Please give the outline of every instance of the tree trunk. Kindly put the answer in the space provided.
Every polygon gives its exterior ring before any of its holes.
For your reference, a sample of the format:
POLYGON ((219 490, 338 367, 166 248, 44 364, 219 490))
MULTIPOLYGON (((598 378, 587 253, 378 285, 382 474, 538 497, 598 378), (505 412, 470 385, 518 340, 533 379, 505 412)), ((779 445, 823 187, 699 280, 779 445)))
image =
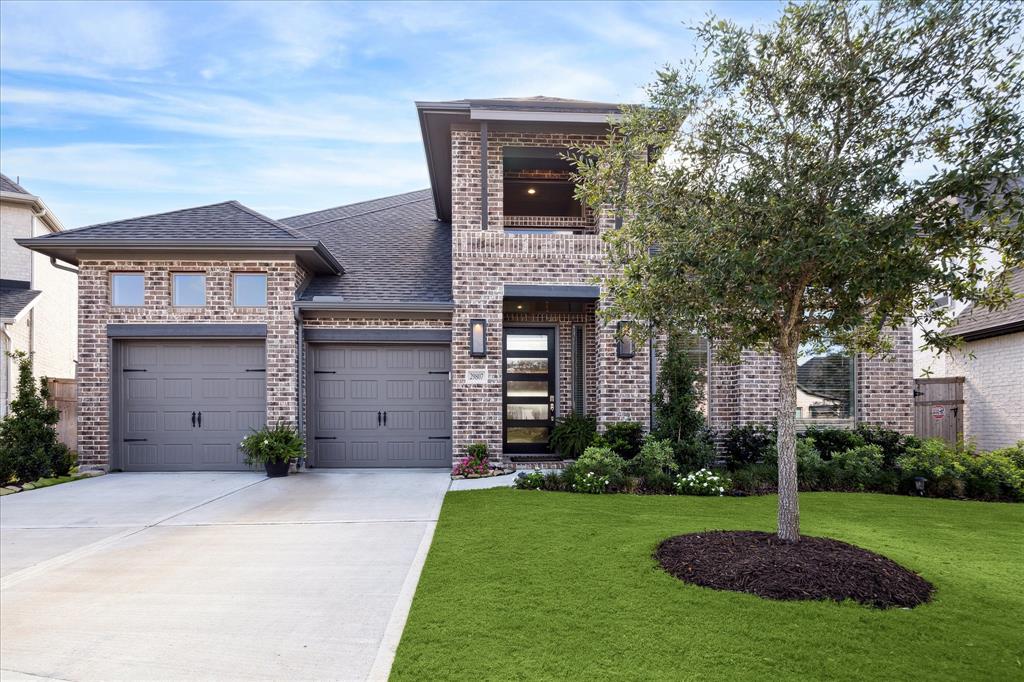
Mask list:
POLYGON ((799 514, 796 451, 796 404, 797 382, 797 347, 793 345, 780 351, 781 369, 780 396, 777 431, 778 489, 778 536, 782 541, 795 542, 799 541, 799 514))

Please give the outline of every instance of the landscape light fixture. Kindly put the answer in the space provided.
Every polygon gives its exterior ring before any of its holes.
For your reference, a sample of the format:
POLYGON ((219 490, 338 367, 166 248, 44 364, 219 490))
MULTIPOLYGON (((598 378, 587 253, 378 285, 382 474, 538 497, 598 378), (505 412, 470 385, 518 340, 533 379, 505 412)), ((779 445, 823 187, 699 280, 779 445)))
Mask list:
POLYGON ((928 480, 924 477, 919 476, 914 478, 915 487, 919 495, 923 497, 925 490, 925 486, 927 481, 928 480))
POLYGON ((536 193, 536 189, 531 187, 527 189, 527 193, 531 195, 537 194, 536 193))

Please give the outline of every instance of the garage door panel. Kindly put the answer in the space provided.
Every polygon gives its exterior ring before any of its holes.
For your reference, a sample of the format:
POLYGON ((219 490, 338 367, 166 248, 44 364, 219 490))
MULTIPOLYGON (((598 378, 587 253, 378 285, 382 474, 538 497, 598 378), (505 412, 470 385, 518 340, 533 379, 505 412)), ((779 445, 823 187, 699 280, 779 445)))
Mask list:
POLYGON ((309 392, 314 465, 322 467, 382 467, 449 466, 451 461, 450 351, 448 347, 391 345, 375 346, 310 345, 309 359, 313 370, 309 392), (386 424, 381 415, 387 414, 386 424))
POLYGON ((249 370, 265 368, 265 345, 260 341, 211 340, 199 341, 175 340, 125 341, 119 345, 122 369, 135 370, 122 372, 118 411, 122 442, 118 444, 118 460, 126 470, 248 470, 238 444, 245 436, 266 424, 265 377, 262 372, 255 376, 249 370))

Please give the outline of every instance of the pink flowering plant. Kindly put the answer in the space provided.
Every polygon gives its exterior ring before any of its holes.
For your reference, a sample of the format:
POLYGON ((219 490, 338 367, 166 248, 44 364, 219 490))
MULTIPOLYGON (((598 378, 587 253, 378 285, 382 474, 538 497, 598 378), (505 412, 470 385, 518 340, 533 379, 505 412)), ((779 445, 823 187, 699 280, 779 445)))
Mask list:
POLYGON ((489 473, 490 467, 486 443, 478 442, 467 445, 467 455, 459 460, 452 469, 452 476, 483 476, 489 473))

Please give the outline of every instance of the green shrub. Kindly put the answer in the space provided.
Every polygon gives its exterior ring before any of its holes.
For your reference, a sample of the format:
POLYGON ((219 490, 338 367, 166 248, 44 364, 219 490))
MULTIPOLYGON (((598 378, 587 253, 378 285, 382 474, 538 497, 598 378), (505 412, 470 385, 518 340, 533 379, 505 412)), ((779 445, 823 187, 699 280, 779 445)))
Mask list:
POLYGON ((577 459, 586 449, 592 445, 597 434, 596 417, 575 413, 570 413, 557 421, 551 432, 550 441, 551 447, 565 459, 577 459))
POLYGON ((670 494, 675 492, 675 480, 672 474, 662 471, 656 471, 649 474, 641 479, 641 486, 644 492, 655 494, 670 494))
POLYGON ((466 454, 470 459, 478 462, 482 462, 488 460, 488 445, 484 442, 474 442, 466 446, 466 454))
POLYGON ((56 448, 51 457, 52 465, 52 475, 58 477, 66 476, 70 474, 76 463, 77 457, 75 453, 62 443, 57 442, 56 448))
POLYGON ((883 468, 894 468, 896 459, 905 454, 907 446, 916 446, 920 444, 920 440, 911 435, 905 435, 880 425, 866 424, 857 425, 855 432, 863 439, 866 444, 879 446, 883 453, 883 468))
POLYGON ((583 473, 590 472, 617 478, 622 476, 626 464, 625 460, 609 448, 592 446, 587 448, 575 463, 573 467, 583 473))
POLYGON ((689 352, 693 347, 693 336, 673 333, 669 335, 665 351, 659 365, 657 389, 652 399, 654 421, 653 434, 657 439, 670 441, 676 460, 682 470, 689 471, 711 466, 716 454, 712 437, 701 408, 704 398, 705 377, 703 372, 691 358, 689 352))
POLYGON ((520 472, 514 482, 514 487, 520 489, 539 490, 544 486, 545 480, 545 474, 539 469, 535 469, 528 473, 524 472, 520 472))
POLYGON ((843 451, 835 453, 829 465, 834 470, 837 483, 842 489, 860 491, 870 488, 874 484, 882 470, 883 454, 881 447, 874 445, 863 445, 843 451))
POLYGON ((621 421, 608 423, 604 431, 600 436, 600 443, 602 447, 609 448, 624 459, 629 460, 634 458, 639 452, 643 439, 643 425, 638 422, 621 421))
POLYGON ((294 428, 282 421, 273 427, 265 426, 258 430, 254 430, 240 442, 240 446, 245 454, 245 462, 249 465, 269 463, 283 463, 302 456, 304 444, 302 439, 294 428))
POLYGON ((0 452, 4 452, 0 466, 0 474, 5 476, 4 484, 13 477, 25 483, 52 475, 56 468, 63 468, 68 456, 67 448, 58 441, 55 426, 59 420, 59 409, 48 406, 49 393, 46 377, 40 378, 37 384, 32 375, 32 359, 21 351, 8 354, 18 364, 18 380, 15 399, 10 402, 10 411, 0 422, 0 452))
POLYGON ((724 447, 727 458, 727 464, 730 470, 735 470, 748 465, 773 459, 776 440, 776 432, 763 424, 753 424, 740 427, 734 427, 727 432, 724 441, 724 447))
POLYGON ((1012 456, 999 450, 968 457, 963 478, 966 495, 971 498, 983 500, 995 500, 1024 501, 1024 468, 1017 465, 1012 456))
POLYGON ((705 496, 721 496, 732 488, 732 483, 727 476, 715 473, 708 469, 702 469, 695 472, 679 475, 675 482, 675 489, 679 494, 705 496))
POLYGON ((937 438, 923 440, 918 446, 908 447, 906 454, 898 458, 896 464, 903 478, 902 488, 911 492, 914 488, 914 478, 921 477, 926 479, 925 494, 934 497, 964 497, 966 493, 964 479, 970 464, 969 458, 973 456, 971 446, 960 443, 954 447, 937 438))
POLYGON ((675 454, 670 440, 659 440, 649 436, 645 439, 638 455, 628 463, 627 470, 631 473, 640 477, 647 478, 656 473, 674 474, 680 469, 675 460, 675 454))
POLYGON ((778 475, 777 466, 769 464, 758 463, 744 466, 730 472, 733 489, 749 495, 767 494, 776 492, 778 475))
POLYGON ((1007 457, 1018 469, 1024 470, 1024 441, 1018 441, 1015 445, 993 451, 990 453, 1007 457))
POLYGON ((571 486, 571 491, 589 494, 599 494, 608 492, 611 482, 611 477, 591 471, 583 472, 578 471, 574 475, 571 486))
POLYGON ((856 448, 868 444, 862 435, 856 431, 831 427, 810 426, 803 435, 814 440, 817 451, 824 460, 830 460, 834 454, 856 448))

